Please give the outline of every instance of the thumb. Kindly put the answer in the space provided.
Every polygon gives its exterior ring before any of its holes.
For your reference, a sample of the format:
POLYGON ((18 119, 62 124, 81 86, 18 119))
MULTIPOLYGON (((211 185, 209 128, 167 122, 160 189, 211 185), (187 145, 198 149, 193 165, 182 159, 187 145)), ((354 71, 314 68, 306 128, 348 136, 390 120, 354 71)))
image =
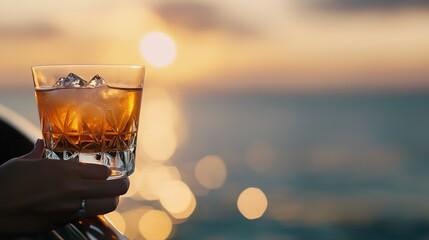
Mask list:
POLYGON ((43 157, 44 151, 44 143, 42 139, 38 139, 36 142, 34 147, 31 152, 28 153, 21 157, 19 158, 37 159, 39 159, 43 157))

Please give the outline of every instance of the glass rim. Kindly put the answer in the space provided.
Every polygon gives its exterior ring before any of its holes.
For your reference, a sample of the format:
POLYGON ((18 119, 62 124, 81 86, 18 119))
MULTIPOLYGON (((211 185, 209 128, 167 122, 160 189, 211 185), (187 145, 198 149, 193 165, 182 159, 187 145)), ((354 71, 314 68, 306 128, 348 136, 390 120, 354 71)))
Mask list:
POLYGON ((134 68, 135 69, 145 69, 145 66, 143 65, 129 64, 43 64, 41 65, 35 65, 30 68, 35 69, 54 68, 70 68, 70 67, 74 68, 79 67, 83 68, 100 67, 112 68, 115 67, 134 68))
POLYGON ((108 76, 110 86, 123 87, 143 87, 145 72, 145 66, 141 65, 123 64, 52 64, 48 65, 36 65, 31 67, 33 78, 34 87, 37 88, 52 87, 56 81, 70 73, 74 73, 83 79, 90 79, 97 74, 100 74, 105 77, 108 76))

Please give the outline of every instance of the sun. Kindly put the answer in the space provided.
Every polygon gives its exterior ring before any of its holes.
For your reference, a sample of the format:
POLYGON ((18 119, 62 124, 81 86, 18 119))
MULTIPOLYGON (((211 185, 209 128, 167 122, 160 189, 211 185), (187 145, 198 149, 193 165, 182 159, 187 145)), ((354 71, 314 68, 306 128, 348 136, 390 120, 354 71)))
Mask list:
POLYGON ((172 64, 176 57, 176 46, 174 41, 171 37, 164 33, 155 31, 154 32, 150 32, 143 36, 140 42, 140 52, 143 58, 150 64, 156 67, 166 67, 172 64))

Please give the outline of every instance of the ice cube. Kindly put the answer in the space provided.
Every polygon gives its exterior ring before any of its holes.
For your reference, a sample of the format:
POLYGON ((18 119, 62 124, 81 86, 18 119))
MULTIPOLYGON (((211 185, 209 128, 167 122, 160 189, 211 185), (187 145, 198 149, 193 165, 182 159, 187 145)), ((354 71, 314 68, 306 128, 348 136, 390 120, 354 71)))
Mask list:
POLYGON ((98 75, 96 75, 92 78, 88 84, 89 87, 98 87, 103 86, 105 85, 105 81, 102 77, 97 74, 98 75))
POLYGON ((77 87, 77 88, 86 86, 87 84, 87 82, 75 74, 73 73, 69 73, 67 77, 62 77, 52 86, 55 87, 66 87, 64 88, 73 87, 77 87))

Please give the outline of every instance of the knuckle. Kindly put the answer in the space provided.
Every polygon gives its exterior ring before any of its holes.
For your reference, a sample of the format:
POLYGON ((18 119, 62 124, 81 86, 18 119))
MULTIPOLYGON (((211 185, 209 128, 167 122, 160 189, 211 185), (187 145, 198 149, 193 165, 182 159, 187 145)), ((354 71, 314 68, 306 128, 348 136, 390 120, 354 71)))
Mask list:
POLYGON ((98 169, 99 174, 105 178, 107 178, 109 175, 110 177, 111 171, 107 166, 101 165, 96 165, 98 169))
POLYGON ((106 211, 109 212, 113 211, 117 208, 118 204, 118 198, 116 197, 117 198, 113 198, 109 200, 109 204, 107 204, 106 211))
POLYGON ((118 188, 118 190, 121 195, 126 193, 128 191, 129 187, 129 182, 128 178, 121 180, 118 185, 119 185, 118 188))
POLYGON ((96 164, 88 164, 83 167, 85 167, 85 171, 89 171, 88 170, 91 172, 92 178, 97 179, 104 179, 108 178, 109 175, 110 177, 111 171, 107 166, 96 164))

